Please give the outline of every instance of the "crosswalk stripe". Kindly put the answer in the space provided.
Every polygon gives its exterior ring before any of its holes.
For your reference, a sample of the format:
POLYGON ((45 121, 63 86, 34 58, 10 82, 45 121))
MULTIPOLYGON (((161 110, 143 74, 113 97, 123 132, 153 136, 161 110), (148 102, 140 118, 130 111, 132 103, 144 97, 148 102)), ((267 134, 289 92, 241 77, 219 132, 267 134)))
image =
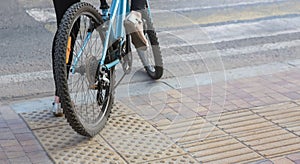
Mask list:
MULTIPOLYGON (((274 50, 283 49, 299 46, 300 46, 300 40, 294 40, 296 41, 291 41, 275 43, 272 43, 260 45, 244 47, 232 49, 219 50, 215 50, 206 52, 201 52, 186 54, 180 56, 176 56, 176 54, 173 54, 177 57, 175 59, 174 56, 170 56, 164 57, 164 64, 171 63, 185 61, 204 60, 204 61, 208 58, 215 58, 238 55, 240 54, 251 53, 274 50)), ((46 79, 53 78, 52 71, 38 71, 40 72, 19 73, 21 74, 4 75, 0 76, 0 84, 6 84, 36 80, 46 79)), ((134 58, 134 67, 141 67, 142 65, 138 58, 134 58)), ((291 62, 284 64, 285 65, 289 67, 291 64, 288 63, 295 63, 295 61, 291 61, 291 62)), ((272 66, 271 71, 274 67, 274 70, 276 70, 274 66, 273 68, 272 66)))

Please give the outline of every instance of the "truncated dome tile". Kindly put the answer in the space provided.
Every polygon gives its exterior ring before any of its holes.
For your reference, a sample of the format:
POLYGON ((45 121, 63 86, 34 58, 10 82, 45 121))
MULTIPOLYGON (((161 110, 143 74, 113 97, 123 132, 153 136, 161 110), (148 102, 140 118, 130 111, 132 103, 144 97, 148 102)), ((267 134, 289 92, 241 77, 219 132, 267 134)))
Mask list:
POLYGON ((97 163, 106 164, 125 164, 126 162, 115 152, 112 149, 100 144, 101 145, 88 145, 80 147, 71 147, 66 149, 50 151, 49 154, 52 159, 55 163, 63 164, 64 163, 80 163, 82 164, 89 163, 99 164, 97 163))
POLYGON ((41 111, 35 111, 28 113, 22 113, 20 114, 27 124, 32 130, 37 129, 49 127, 54 127, 62 125, 66 125, 68 124, 65 118, 63 117, 54 117, 52 112, 49 110, 45 110, 41 111))
POLYGON ((134 112, 126 106, 120 102, 116 102, 113 106, 111 113, 111 117, 115 117, 122 116, 130 114, 134 114, 134 112))
POLYGON ((139 116, 135 115, 125 115, 127 116, 113 117, 109 118, 108 122, 104 128, 100 133, 105 139, 109 140, 113 140, 122 138, 126 138, 130 137, 134 135, 143 135, 153 133, 158 131, 150 124, 140 118, 139 116))
POLYGON ((157 160, 145 162, 143 163, 150 164, 155 164, 159 163, 162 164, 177 164, 181 163, 196 164, 201 163, 199 162, 190 156, 191 155, 186 154, 186 155, 175 156, 167 158, 165 158, 157 160))
POLYGON ((115 148, 115 150, 121 154, 125 159, 127 161, 130 163, 136 163, 149 161, 158 159, 165 158, 172 156, 176 156, 186 154, 183 150, 162 134, 152 134, 148 135, 145 135, 133 136, 130 138, 125 138, 117 140, 113 140, 109 141, 110 145, 115 148))
POLYGON ((85 137, 76 133, 71 127, 67 125, 68 126, 63 126, 38 130, 35 130, 34 133, 42 144, 46 150, 58 150, 63 149, 69 147, 87 145, 93 144, 97 144, 97 143, 96 139, 85 137))

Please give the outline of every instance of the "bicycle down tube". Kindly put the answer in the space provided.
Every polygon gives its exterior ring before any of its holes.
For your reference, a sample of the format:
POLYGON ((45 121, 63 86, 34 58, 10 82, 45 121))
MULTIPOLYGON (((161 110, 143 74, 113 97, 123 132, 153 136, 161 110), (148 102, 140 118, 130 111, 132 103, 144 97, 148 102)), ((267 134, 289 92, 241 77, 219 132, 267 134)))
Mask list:
POLYGON ((125 35, 126 35, 125 32, 123 25, 123 21, 125 20, 126 14, 127 12, 128 14, 129 10, 128 0, 114 0, 110 9, 111 16, 110 14, 110 16, 108 29, 106 32, 104 44, 102 53, 102 57, 100 61, 100 65, 104 67, 104 69, 109 69, 114 66, 118 64, 120 61, 121 60, 117 59, 108 64, 104 65, 105 60, 109 45, 111 40, 116 41, 120 39, 121 39, 121 42, 118 44, 122 44, 124 43, 125 35), (113 31, 113 25, 115 21, 116 23, 116 31, 113 31))

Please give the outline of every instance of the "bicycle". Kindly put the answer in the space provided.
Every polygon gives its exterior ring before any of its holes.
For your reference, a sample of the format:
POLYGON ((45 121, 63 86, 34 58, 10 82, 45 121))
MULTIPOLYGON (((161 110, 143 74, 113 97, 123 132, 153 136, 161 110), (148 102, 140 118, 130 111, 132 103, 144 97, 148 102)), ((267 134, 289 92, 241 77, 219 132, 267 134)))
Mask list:
MULTIPOLYGON (((54 53, 54 76, 58 90, 58 93, 65 116, 71 127, 79 134, 90 137, 94 136, 102 130, 108 120, 114 100, 115 89, 120 83, 124 76, 130 73, 132 66, 132 62, 131 39, 130 34, 127 34, 123 23, 126 17, 130 12, 128 0, 113 0, 110 8, 101 4, 99 11, 91 4, 84 2, 80 2, 73 5, 66 11, 58 28, 54 53), (120 62, 124 73, 118 82, 116 82, 115 68, 120 62)), ((158 40, 155 29, 153 27, 151 12, 148 0, 146 10, 142 12, 144 27, 144 33, 150 45, 146 51, 136 50, 148 75, 153 79, 158 79, 162 77, 163 71, 163 65, 161 53, 158 40)))

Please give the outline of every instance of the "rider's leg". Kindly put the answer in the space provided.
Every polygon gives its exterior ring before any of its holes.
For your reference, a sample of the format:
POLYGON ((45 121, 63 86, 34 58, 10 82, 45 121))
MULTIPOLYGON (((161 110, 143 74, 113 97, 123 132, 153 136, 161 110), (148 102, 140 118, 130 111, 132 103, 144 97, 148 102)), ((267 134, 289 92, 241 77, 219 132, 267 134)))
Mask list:
POLYGON ((131 0, 131 10, 137 11, 145 9, 147 4, 146 5, 146 0, 131 0))
MULTIPOLYGON (((66 0, 68 1, 62 0, 53 0, 56 15, 57 23, 57 27, 58 27, 65 12, 69 7, 75 3, 80 2, 80 0, 66 0)), ((55 95, 52 110, 54 115, 57 116, 61 116, 63 115, 62 110, 60 106, 60 100, 59 100, 57 87, 55 85, 55 95)), ((52 49, 52 64, 54 60, 54 52, 55 40, 57 33, 57 31, 53 40, 52 49)), ((55 71, 54 68, 54 63, 53 66, 53 72, 55 71)), ((72 46, 74 43, 75 42, 72 42, 72 46)), ((54 80, 55 81, 56 81, 55 77, 54 80)))

